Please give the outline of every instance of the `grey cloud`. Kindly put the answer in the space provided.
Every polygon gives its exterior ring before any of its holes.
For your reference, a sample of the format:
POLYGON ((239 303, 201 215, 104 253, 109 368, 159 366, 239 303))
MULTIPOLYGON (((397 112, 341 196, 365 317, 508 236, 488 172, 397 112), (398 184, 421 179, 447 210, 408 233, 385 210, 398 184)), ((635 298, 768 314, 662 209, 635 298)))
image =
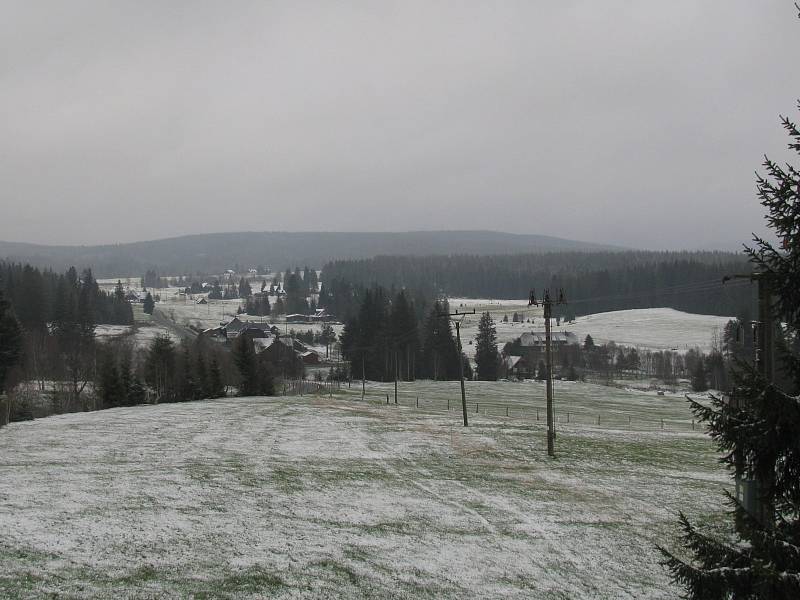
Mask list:
POLYGON ((787 140, 778 124, 778 114, 793 114, 800 89, 789 73, 800 48, 800 22, 790 1, 684 2, 441 2, 313 3, 122 2, 6 3, 0 23, 0 208, 0 239, 60 243, 115 242, 221 230, 383 230, 485 228, 645 247, 730 247, 764 225, 752 181, 764 153, 784 157, 787 140))

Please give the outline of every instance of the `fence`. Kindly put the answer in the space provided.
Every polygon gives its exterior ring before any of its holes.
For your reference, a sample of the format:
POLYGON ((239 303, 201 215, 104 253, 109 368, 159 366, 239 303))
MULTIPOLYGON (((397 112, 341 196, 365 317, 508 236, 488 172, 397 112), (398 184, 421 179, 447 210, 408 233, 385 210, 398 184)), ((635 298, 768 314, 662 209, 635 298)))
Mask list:
POLYGON ((275 391, 277 395, 301 395, 316 394, 329 395, 341 389, 343 383, 339 381, 319 381, 295 379, 281 381, 278 385, 279 387, 275 391))
MULTIPOLYGON (((653 431, 663 430, 677 432, 704 431, 704 426, 692 419, 684 419, 667 416, 651 418, 645 417, 639 413, 620 411, 594 411, 583 408, 567 408, 557 405, 555 413, 556 424, 626 430, 653 431)), ((462 410, 461 398, 456 391, 451 398, 427 398, 422 394, 398 393, 396 403, 393 391, 366 389, 362 401, 372 404, 409 407, 418 410, 437 413, 455 411, 460 414, 462 410)), ((467 404, 468 416, 487 416, 533 423, 546 421, 546 408, 544 404, 539 406, 520 402, 502 402, 468 399, 467 404)), ((350 400, 362 400, 361 385, 351 387, 335 382, 320 382, 293 380, 286 382, 285 395, 324 395, 343 394, 350 400)))

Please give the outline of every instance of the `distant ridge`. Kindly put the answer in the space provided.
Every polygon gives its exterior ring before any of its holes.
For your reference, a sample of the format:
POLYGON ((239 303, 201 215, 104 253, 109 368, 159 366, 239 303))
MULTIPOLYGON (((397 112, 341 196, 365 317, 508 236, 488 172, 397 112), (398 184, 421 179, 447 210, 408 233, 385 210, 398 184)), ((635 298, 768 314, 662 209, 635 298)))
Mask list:
POLYGON ((147 269, 155 269, 164 276, 199 272, 218 273, 236 265, 247 268, 263 265, 276 269, 306 265, 316 268, 333 259, 367 258, 384 255, 498 254, 533 253, 556 251, 602 251, 625 250, 621 247, 583 242, 544 235, 474 230, 468 231, 352 232, 243 232, 200 234, 115 245, 81 246, 56 246, 0 241, 0 259, 30 263, 36 266, 62 270, 70 266, 91 267, 97 277, 138 277, 147 269))

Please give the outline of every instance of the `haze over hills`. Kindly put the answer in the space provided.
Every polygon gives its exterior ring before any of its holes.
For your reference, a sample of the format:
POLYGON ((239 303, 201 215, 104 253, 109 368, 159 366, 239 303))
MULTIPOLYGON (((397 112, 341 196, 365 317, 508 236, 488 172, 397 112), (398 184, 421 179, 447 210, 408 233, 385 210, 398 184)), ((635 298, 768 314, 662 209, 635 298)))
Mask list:
POLYGON ((0 241, 0 259, 29 263, 36 266, 62 270, 71 266, 92 268, 98 277, 139 277, 145 270, 154 268, 166 275, 201 272, 218 273, 237 265, 242 268, 265 266, 275 269, 306 265, 316 268, 333 259, 366 258, 381 255, 503 254, 561 251, 583 251, 624 250, 620 247, 584 242, 537 234, 515 234, 492 231, 411 231, 407 232, 242 232, 202 234, 114 245, 80 246, 56 246, 0 241))

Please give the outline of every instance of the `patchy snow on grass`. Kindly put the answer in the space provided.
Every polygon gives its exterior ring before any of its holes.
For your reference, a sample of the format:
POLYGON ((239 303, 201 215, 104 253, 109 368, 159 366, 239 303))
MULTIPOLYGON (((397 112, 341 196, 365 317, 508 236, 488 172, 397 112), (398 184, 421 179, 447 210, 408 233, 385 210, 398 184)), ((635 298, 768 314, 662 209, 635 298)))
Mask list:
POLYGON ((726 323, 733 317, 725 317, 687 313, 668 308, 652 308, 599 313, 576 318, 576 322, 561 326, 573 332, 582 340, 589 333, 596 342, 604 343, 612 340, 618 344, 658 350, 676 349, 681 352, 694 348, 707 352, 711 349, 712 339, 716 336, 721 340, 721 333, 726 323))
MULTIPOLYGON (((711 348, 713 337, 721 338, 721 332, 730 317, 687 313, 668 308, 653 308, 617 311, 581 316, 571 323, 553 324, 553 331, 569 331, 576 334, 581 343, 588 333, 597 344, 612 341, 620 345, 633 346, 641 349, 686 351, 695 347, 707 353, 711 348)), ((480 300, 451 300, 451 309, 468 310, 476 309, 476 314, 465 317, 462 326, 462 342, 466 354, 473 358, 475 351, 474 340, 478 332, 478 323, 481 312, 489 311, 495 321, 499 347, 529 331, 544 332, 544 323, 540 308, 529 309, 520 301, 510 305, 496 306, 485 304, 480 300), (532 322, 510 323, 514 312, 518 312, 532 322), (506 314, 510 322, 501 322, 506 314)))
POLYGON ((156 337, 169 336, 173 338, 177 342, 177 338, 171 333, 169 329, 160 326, 155 325, 151 326, 139 326, 133 335, 135 342, 136 348, 147 348, 156 337))
MULTIPOLYGON (((26 598, 57 594, 78 598, 185 597, 244 598, 677 598, 681 591, 671 585, 654 546, 675 540, 677 510, 706 519, 723 509, 721 490, 729 482, 708 439, 699 432, 608 429, 571 423, 559 426, 556 460, 546 458, 542 422, 472 414, 470 428, 460 427, 460 410, 448 412, 440 405, 417 409, 407 404, 411 394, 458 398, 458 384, 427 382, 405 393, 403 406, 361 400, 354 387, 348 395, 232 399, 128 408, 58 416, 7 426, 0 434, 0 596, 26 598)), ((571 389, 573 407, 608 404, 607 409, 637 415, 662 414, 685 419, 685 402, 616 390, 592 397, 600 388, 579 383, 571 389)), ((497 384, 468 386, 471 400, 526 403, 540 388, 535 384, 497 384)))
POLYGON ((95 337, 99 339, 119 337, 130 333, 132 329, 132 326, 122 325, 116 325, 100 324, 95 327, 95 337))

